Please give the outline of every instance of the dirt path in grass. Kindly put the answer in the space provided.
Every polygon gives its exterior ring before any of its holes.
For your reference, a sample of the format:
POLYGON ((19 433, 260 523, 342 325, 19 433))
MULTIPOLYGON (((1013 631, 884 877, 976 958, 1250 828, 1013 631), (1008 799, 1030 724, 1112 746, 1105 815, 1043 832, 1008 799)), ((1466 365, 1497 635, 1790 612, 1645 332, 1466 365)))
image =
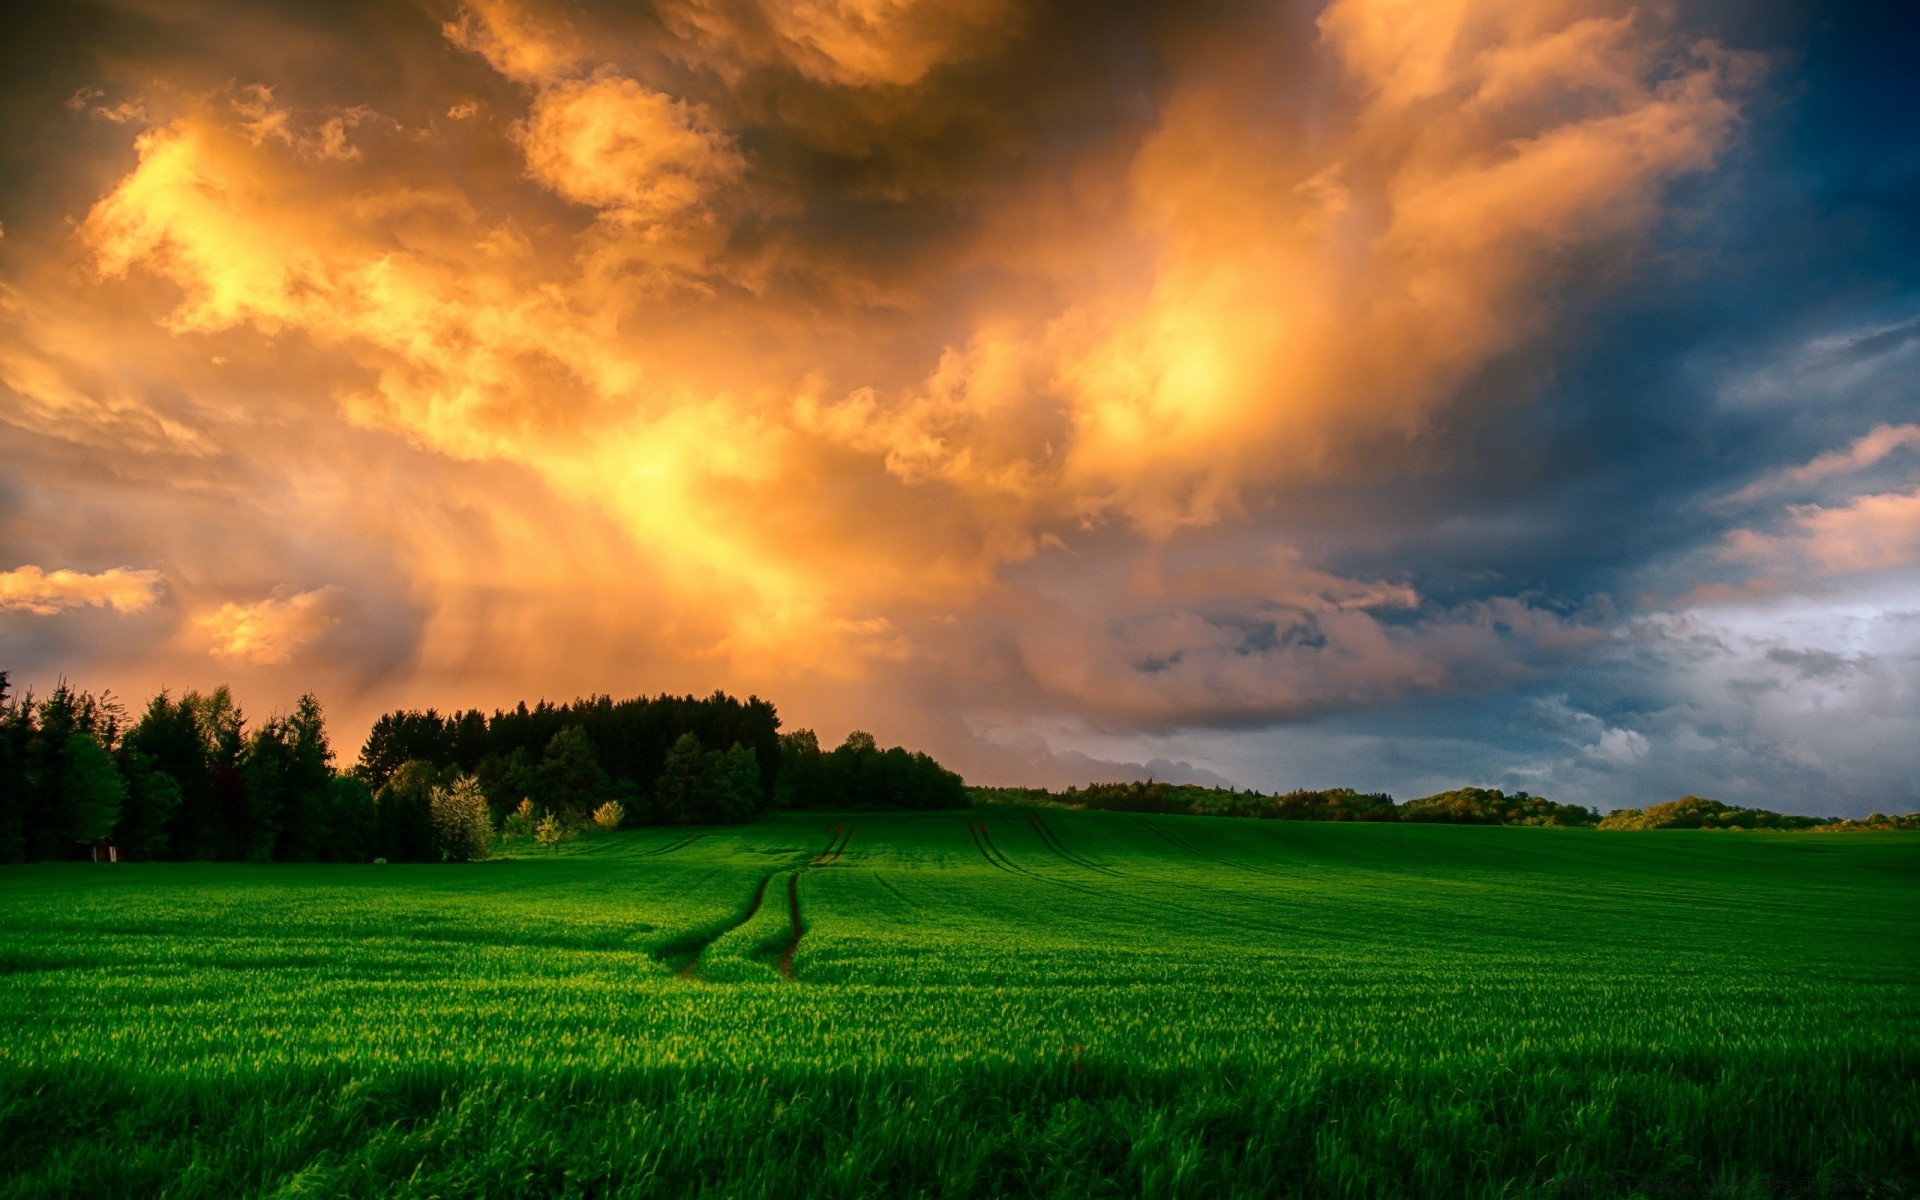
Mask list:
POLYGON ((799 872, 788 875, 788 893, 791 928, 791 939, 779 958, 778 969, 783 976, 791 981, 794 977, 792 963, 804 932, 797 891, 799 872))

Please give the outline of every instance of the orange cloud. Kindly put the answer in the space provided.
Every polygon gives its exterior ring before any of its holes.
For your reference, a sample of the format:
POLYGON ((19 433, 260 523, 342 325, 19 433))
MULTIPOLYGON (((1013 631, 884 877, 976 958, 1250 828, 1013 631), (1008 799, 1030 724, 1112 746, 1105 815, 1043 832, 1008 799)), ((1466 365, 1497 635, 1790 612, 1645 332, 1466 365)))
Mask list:
POLYGON ((1006 0, 673 0, 664 6, 668 21, 708 51, 730 59, 779 62, 818 82, 861 87, 914 85, 938 66, 974 55, 1011 32, 1015 7, 1006 0))
MULTIPOLYGON (((133 158, 62 243, 14 259, 0 359, 9 422, 140 473, 165 448, 178 475, 148 485, 173 497, 226 496, 234 463, 273 464, 256 535, 276 555, 313 554, 331 579, 326 530, 349 530, 420 615, 407 670, 532 680, 561 660, 840 680, 911 665, 959 673, 1014 662, 1039 692, 1168 720, 1184 708, 1288 712, 1458 684, 1469 657, 1513 635, 1552 643, 1562 624, 1477 609, 1408 624, 1421 599, 1396 580, 1322 569, 1286 549, 1246 566, 1162 570, 1157 555, 1196 531, 1248 522, 1295 482, 1377 476, 1381 446, 1408 445, 1477 371, 1549 331, 1570 262, 1627 261, 1661 220, 1667 185, 1712 163, 1733 134, 1746 63, 1607 0, 1331 3, 1310 35, 1253 10, 1160 46, 1152 88, 1127 86, 1138 119, 1112 119, 1113 98, 1054 94, 1034 70, 1035 15, 1006 0, 680 0, 660 28, 596 10, 484 0, 422 36, 391 95, 332 95, 330 82, 250 78, 206 93, 164 86, 124 106, 133 158), (1086 630, 1082 581, 1039 603, 1011 573, 1032 566, 1071 573, 1083 553, 1125 580, 1086 630), (1009 634, 1000 621, 1035 606, 1056 615, 1009 634), (1295 106, 1273 84, 1285 77, 1314 95, 1295 106), (1001 105, 970 71, 1018 96, 1001 105)), ((229 661, 288 663, 332 626, 353 591, 220 605, 200 617, 202 640, 229 661)), ((232 549, 192 579, 199 595, 241 595, 282 574, 232 549)))
POLYGON ((274 595, 250 604, 227 603, 196 618, 195 624, 209 638, 211 654, 220 659, 254 665, 285 664, 341 620, 335 611, 341 589, 330 586, 309 591, 274 595))
POLYGON ((1823 454, 1800 466, 1777 472, 1758 480, 1726 498, 1727 502, 1743 502, 1790 488, 1803 486, 1844 475, 1876 465, 1902 448, 1920 448, 1920 425, 1908 424, 1897 425, 1880 424, 1856 440, 1846 449, 1823 454))
POLYGON ((164 579, 158 571, 117 567, 93 574, 64 569, 47 571, 38 566, 28 565, 0 573, 0 609, 47 615, 82 606, 105 607, 124 613, 137 613, 153 606, 164 579))
POLYGON ((1839 506, 1793 505, 1787 531, 1773 535, 1745 528, 1729 534, 1723 552, 1728 560, 1761 565, 1773 576, 1834 575, 1920 563, 1920 491, 1863 495, 1839 506))
POLYGON ((564 198, 602 210, 616 219, 652 223, 672 220, 700 206, 714 191, 738 178, 745 165, 724 136, 713 130, 705 112, 617 75, 605 74, 559 84, 541 92, 520 132, 529 174, 564 198))

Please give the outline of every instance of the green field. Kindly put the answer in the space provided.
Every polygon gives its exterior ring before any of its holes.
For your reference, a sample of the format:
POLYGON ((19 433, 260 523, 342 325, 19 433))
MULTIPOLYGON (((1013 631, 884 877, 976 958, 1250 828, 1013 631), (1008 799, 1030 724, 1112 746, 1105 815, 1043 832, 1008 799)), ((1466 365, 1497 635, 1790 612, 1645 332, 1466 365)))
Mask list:
POLYGON ((543 856, 444 866, 44 865, 0 872, 0 1196, 332 1195, 1317 1196, 1914 1195, 1920 1178, 1920 836, 1651 832, 1278 822, 999 808, 917 815, 774 816, 748 827, 612 834, 543 856))

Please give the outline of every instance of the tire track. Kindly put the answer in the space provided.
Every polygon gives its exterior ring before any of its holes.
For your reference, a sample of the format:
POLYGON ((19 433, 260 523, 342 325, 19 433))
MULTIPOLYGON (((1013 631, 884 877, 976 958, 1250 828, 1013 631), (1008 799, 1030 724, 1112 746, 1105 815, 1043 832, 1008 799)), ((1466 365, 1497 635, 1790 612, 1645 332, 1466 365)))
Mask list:
POLYGON ((1032 814, 1026 814, 1027 822, 1048 849, 1067 862, 1087 870, 1116 877, 1124 877, 1124 873, 1093 863, 1067 850, 1057 833, 1041 818, 1032 814))
MULTIPOLYGON (((1288 927, 1283 923, 1254 921, 1169 900, 1138 894, 1128 890, 1094 887, 1028 869, 1011 860, 993 841, 987 822, 969 820, 968 826, 984 856, 991 864, 1004 871, 1094 898, 1108 905, 1163 915, 1169 909, 1190 915, 1203 925, 1219 928, 1236 928, 1252 932, 1269 933, 1288 927)), ((1185 881, 1151 879, 1142 881, 1148 886, 1181 889, 1211 894, 1213 890, 1185 881)))
POLYGON ((1183 852, 1192 856, 1236 869, 1248 871, 1274 878, 1288 879, 1293 877, 1289 873, 1253 864, 1233 860, 1201 850, 1136 813, 1135 820, 1183 852))
POLYGON ((993 867, 1004 872, 1015 873, 1011 868, 996 859, 983 840, 980 831, 983 823, 970 820, 966 820, 965 825, 970 836, 983 858, 993 867))
POLYGON ((696 979, 699 960, 709 946, 727 933, 749 922, 757 914, 773 875, 769 874, 761 879, 744 914, 724 926, 709 932, 698 933, 670 942, 655 952, 655 957, 663 961, 691 951, 691 958, 675 972, 677 977, 689 980, 696 979))
POLYGON ((650 857, 659 856, 676 852, 702 839, 706 834, 695 834, 664 846, 642 852, 638 857, 650 857))
POLYGON ((809 863, 787 874, 788 905, 791 935, 777 962, 777 968, 782 976, 789 980, 795 980, 792 966, 795 955, 806 930, 801 911, 798 893, 798 882, 802 873, 837 862, 844 856, 854 832, 854 825, 850 822, 833 826, 828 832, 830 836, 828 846, 809 863))
POLYGON ((853 825, 849 823, 833 827, 829 832, 831 839, 826 850, 814 858, 811 865, 826 865, 839 860, 844 854, 853 832, 853 825))
POLYGON ((797 871, 788 876, 789 913, 792 933, 791 939, 779 958, 778 969, 782 976, 789 980, 794 980, 792 962, 805 931, 802 920, 797 889, 799 875, 797 871))
POLYGON ((1045 880, 1047 878, 1013 861, 993 840, 986 821, 982 820, 977 823, 977 837, 985 854, 1002 870, 1032 878, 1045 880))

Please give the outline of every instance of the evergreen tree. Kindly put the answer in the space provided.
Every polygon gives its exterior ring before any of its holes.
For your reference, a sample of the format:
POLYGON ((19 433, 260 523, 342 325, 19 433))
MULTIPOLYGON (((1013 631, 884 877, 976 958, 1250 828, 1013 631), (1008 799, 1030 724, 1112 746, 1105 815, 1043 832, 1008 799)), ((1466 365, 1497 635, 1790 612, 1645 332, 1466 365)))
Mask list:
POLYGON ((127 783, 126 797, 121 809, 121 818, 114 835, 123 857, 134 860, 159 860, 170 856, 172 848, 170 826, 182 802, 182 789, 173 776, 153 766, 151 757, 123 746, 120 761, 121 772, 127 783))
POLYGON ((523 747, 517 747, 505 756, 495 753, 487 754, 477 765, 475 774, 487 796, 491 810, 502 817, 518 808, 523 800, 529 800, 542 791, 538 761, 523 747))
POLYGON ((10 695, 7 672, 0 671, 0 863, 17 863, 25 860, 27 848, 26 827, 26 810, 28 802, 27 749, 32 733, 32 706, 30 700, 18 701, 10 695))
POLYGON ((596 758, 585 730, 575 726, 558 731, 547 744, 538 775, 539 789, 535 796, 569 823, 580 824, 612 791, 612 780, 596 758))
POLYGON ((758 765, 752 752, 735 742, 728 750, 707 752, 702 755, 699 781, 696 790, 699 821, 718 823, 738 823, 750 820, 757 814, 761 794, 758 765))
POLYGON ((63 750, 64 768, 59 784, 63 793, 61 837, 69 844, 93 843, 111 832, 119 818, 126 793, 126 786, 110 754, 92 734, 77 731, 68 735, 63 750))
POLYGON ((279 839, 274 856, 283 861, 311 861, 322 856, 327 838, 327 807, 331 795, 333 754, 327 739, 324 720, 316 697, 305 693, 283 725, 288 749, 279 839))
POLYGON ((325 792, 323 830, 318 856, 328 862, 367 862, 376 856, 379 842, 379 814, 373 795, 364 780, 355 775, 335 775, 328 780, 325 792))
POLYGON ((134 840, 146 841, 149 834, 165 829, 167 847, 148 841, 149 850, 135 851, 145 857, 211 858, 218 828, 210 750, 189 695, 176 702, 163 690, 153 698, 124 741, 125 759, 140 765, 128 772, 135 785, 135 819, 142 825, 134 840), (146 825, 147 795, 140 778, 143 773, 157 773, 172 780, 179 794, 178 802, 152 826, 146 825))
POLYGON ((657 817, 661 822, 685 825, 697 820, 698 805, 697 792, 701 782, 704 752, 697 737, 688 733, 680 735, 669 751, 655 789, 654 805, 657 817))
POLYGON ((781 808, 815 808, 824 806, 825 764, 816 734, 810 728, 779 735, 779 759, 773 796, 773 806, 781 808))
POLYGON ((435 842, 431 814, 431 794, 439 780, 433 763, 417 760, 402 764, 375 796, 378 813, 378 855, 392 861, 422 862, 437 861, 440 856, 435 842))
POLYGON ((67 858, 68 831, 75 823, 68 808, 71 797, 66 785, 70 739, 82 730, 83 716, 78 697, 62 680, 36 708, 33 733, 27 744, 26 767, 26 797, 24 828, 28 858, 40 861, 67 858))
POLYGON ((239 781, 238 805, 230 815, 232 825, 227 834, 233 855, 247 861, 271 861, 279 844, 293 754, 286 726, 281 720, 269 719, 249 736, 236 774, 239 781))

